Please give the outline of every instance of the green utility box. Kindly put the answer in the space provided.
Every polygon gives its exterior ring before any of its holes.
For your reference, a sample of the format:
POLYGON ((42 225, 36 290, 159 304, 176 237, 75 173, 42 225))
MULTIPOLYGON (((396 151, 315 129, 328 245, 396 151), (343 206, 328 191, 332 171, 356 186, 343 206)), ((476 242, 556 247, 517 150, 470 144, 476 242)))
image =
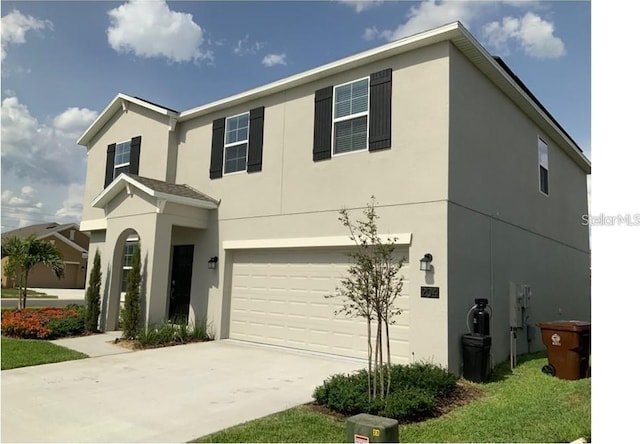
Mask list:
POLYGON ((383 443, 387 442, 398 443, 399 439, 398 421, 394 419, 388 418, 363 413, 348 418, 346 424, 346 443, 383 443))

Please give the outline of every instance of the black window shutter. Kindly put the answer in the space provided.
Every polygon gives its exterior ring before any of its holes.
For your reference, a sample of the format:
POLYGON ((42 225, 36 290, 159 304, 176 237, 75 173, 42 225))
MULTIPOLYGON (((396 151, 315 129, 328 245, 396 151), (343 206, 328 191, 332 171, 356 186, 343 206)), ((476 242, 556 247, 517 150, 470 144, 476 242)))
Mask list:
POLYGON ((264 122, 264 106, 250 110, 249 141, 248 152, 247 173, 261 171, 262 167, 263 136, 264 122))
POLYGON ((141 136, 138 136, 131 139, 130 152, 130 158, 129 173, 138 175, 139 173, 140 150, 141 144, 141 136))
POLYGON ((313 152, 313 160, 317 161, 331 158, 331 151, 332 119, 333 97, 333 85, 328 87, 315 91, 314 137, 313 152))
POLYGON ((106 188, 113 180, 114 169, 115 161, 115 153, 116 143, 108 145, 107 150, 105 177, 104 187, 106 188))
POLYGON ((371 74, 370 79, 370 99, 369 122, 369 151, 373 151, 390 148, 391 146, 391 98, 392 76, 392 70, 390 68, 371 74))
POLYGON ((210 167, 210 179, 218 178, 222 177, 223 169, 224 141, 225 129, 225 117, 213 121, 213 126, 211 154, 210 167))

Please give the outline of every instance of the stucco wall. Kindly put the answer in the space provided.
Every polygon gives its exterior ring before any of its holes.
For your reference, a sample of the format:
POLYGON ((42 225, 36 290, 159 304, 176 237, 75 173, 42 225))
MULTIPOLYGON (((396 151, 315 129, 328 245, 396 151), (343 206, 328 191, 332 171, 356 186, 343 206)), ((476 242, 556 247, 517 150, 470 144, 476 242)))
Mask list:
POLYGON ((87 170, 82 219, 84 221, 105 218, 102 210, 91 207, 91 203, 104 189, 107 149, 109 144, 125 141, 137 136, 142 136, 140 155, 139 175, 160 180, 167 180, 168 171, 172 165, 172 155, 175 151, 170 145, 168 118, 134 104, 129 104, 128 111, 119 110, 92 140, 87 149, 87 170))
MULTIPOLYGON (((449 200, 448 220, 449 286, 449 333, 450 339, 449 361, 451 369, 462 368, 460 336, 467 331, 466 318, 475 298, 488 298, 493 311, 492 326, 492 357, 494 365, 509 358, 509 282, 527 284, 533 289, 529 323, 562 319, 590 320, 590 260, 588 227, 582 226, 582 215, 587 213, 586 175, 563 151, 549 135, 542 132, 507 96, 503 94, 465 58, 453 47, 451 52, 449 200), (538 164, 538 136, 549 144, 549 196, 539 192, 538 164)), ((525 330, 517 332, 517 353, 543 348, 539 337, 527 344, 525 330)))

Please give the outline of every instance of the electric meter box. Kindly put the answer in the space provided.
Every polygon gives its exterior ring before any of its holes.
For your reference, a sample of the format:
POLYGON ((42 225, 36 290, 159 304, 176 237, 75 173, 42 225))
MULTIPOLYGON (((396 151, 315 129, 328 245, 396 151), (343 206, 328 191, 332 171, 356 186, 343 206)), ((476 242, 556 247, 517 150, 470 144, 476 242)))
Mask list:
POLYGON ((348 418, 346 424, 346 443, 382 443, 386 442, 399 443, 399 436, 398 421, 394 419, 388 418, 363 413, 348 418))

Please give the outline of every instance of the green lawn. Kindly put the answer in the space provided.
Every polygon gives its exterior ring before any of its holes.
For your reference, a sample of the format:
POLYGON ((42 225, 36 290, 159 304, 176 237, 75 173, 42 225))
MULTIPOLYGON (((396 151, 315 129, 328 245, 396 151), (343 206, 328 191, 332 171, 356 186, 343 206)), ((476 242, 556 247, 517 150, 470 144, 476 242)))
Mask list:
MULTIPOLYGON (((591 380, 565 381, 545 375, 539 370, 546 362, 546 352, 519 357, 519 364, 512 373, 505 362, 494 371, 493 382, 478 386, 484 389, 486 396, 456 409, 444 416, 417 423, 400 426, 400 442, 569 442, 581 437, 591 439, 591 380)), ((345 435, 344 421, 317 412, 306 406, 301 406, 199 438, 196 442, 344 442, 345 435)))
MULTIPOLYGON (((27 301, 32 298, 47 298, 56 299, 59 297, 54 295, 49 295, 45 293, 34 291, 36 290, 27 290, 27 301)), ((1 288, 1 298, 13 298, 17 299, 19 295, 19 290, 14 288, 1 288)))
POLYGON ((43 340, 29 340, 23 339, 1 338, 1 369, 3 370, 35 365, 65 361, 85 358, 89 356, 82 353, 59 346, 43 340))

